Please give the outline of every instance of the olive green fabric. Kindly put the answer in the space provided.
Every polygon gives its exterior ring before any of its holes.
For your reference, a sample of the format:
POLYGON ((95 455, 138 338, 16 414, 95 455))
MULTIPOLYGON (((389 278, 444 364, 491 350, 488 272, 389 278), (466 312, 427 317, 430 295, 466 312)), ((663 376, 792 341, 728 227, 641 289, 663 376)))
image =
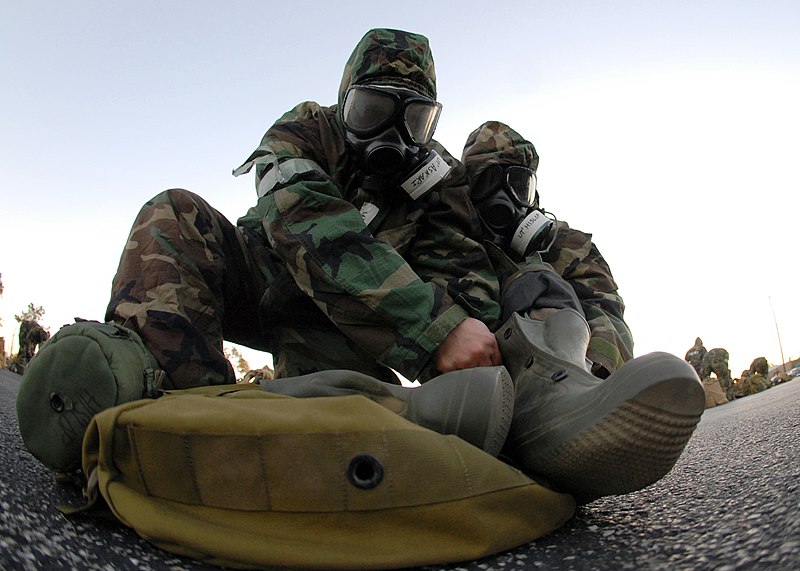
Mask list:
POLYGON ((31 361, 22 379, 16 402, 17 415, 21 436, 28 450, 47 467, 60 472, 68 472, 80 468, 82 438, 90 420, 97 412, 121 403, 140 399, 147 393, 154 393, 163 376, 155 361, 136 333, 115 324, 89 321, 80 321, 61 329, 45 343, 31 361))
POLYGON ((391 85, 412 90, 433 100, 437 97, 435 66, 428 39, 424 35, 398 30, 378 28, 367 32, 356 46, 346 64, 339 90, 339 105, 343 105, 344 95, 350 86, 356 84, 391 85))
POLYGON ((527 167, 536 172, 538 168, 540 158, 533 144, 507 125, 496 121, 488 121, 470 133, 465 143, 461 159, 473 184, 487 168, 493 165, 518 165, 527 167))
POLYGON ((95 416, 84 440, 83 465, 91 483, 88 495, 99 492, 116 516, 141 536, 168 551, 222 565, 250 568, 277 567, 333 569, 392 568, 470 560, 526 543, 561 526, 574 514, 574 499, 542 487, 518 471, 456 437, 441 435, 415 425, 361 395, 300 399, 267 393, 252 385, 199 388, 173 392, 157 400, 143 400, 111 408, 95 416))

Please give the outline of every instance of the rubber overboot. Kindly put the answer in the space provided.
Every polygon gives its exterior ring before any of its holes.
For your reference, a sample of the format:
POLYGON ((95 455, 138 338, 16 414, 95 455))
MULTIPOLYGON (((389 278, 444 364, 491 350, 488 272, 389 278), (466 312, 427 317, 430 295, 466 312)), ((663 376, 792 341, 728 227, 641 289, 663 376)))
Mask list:
POLYGON ((516 396, 512 426, 503 452, 527 474, 544 480, 552 487, 571 493, 579 503, 586 503, 602 496, 622 494, 641 489, 657 481, 672 469, 698 423, 705 407, 704 391, 695 370, 682 359, 667 353, 656 352, 628 361, 605 380, 594 377, 583 366, 589 329, 583 316, 571 309, 564 309, 542 321, 534 321, 515 315, 498 331, 497 338, 505 363, 515 382, 516 396))
POLYGON ((455 435, 495 456, 500 452, 510 427, 514 401, 513 383, 506 369, 501 366, 459 370, 436 377, 418 387, 406 387, 383 382, 364 374, 346 370, 330 370, 294 377, 265 381, 261 385, 262 389, 270 392, 297 397, 313 397, 363 395, 414 423, 442 434, 455 435))

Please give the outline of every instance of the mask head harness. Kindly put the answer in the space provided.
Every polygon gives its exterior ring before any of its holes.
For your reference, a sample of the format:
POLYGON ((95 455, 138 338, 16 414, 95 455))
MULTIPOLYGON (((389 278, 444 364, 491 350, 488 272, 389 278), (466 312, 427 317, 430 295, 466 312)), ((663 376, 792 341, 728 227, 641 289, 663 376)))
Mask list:
POLYGON ((425 146, 431 141, 441 110, 441 104, 412 90, 393 86, 375 85, 353 85, 346 91, 341 109, 341 117, 346 133, 347 143, 366 173, 375 178, 398 183, 414 198, 423 194, 447 173, 449 166, 433 151, 428 151, 425 146))
POLYGON ((543 252, 548 251, 555 238, 555 231, 550 232, 556 220, 554 216, 538 207, 538 194, 536 190, 536 174, 531 168, 514 165, 492 165, 482 172, 472 190, 471 197, 484 224, 492 233, 494 242, 503 247, 509 247, 520 256, 527 256, 536 251, 543 252))

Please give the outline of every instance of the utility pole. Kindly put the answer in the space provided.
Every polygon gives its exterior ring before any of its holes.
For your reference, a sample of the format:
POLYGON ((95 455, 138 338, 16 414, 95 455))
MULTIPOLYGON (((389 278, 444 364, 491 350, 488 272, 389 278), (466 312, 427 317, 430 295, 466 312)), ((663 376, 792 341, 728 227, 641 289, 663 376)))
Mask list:
POLYGON ((773 318, 775 324, 778 341, 780 350, 783 373, 786 373, 786 367, 784 355, 778 325, 773 306, 771 301, 771 297, 768 296, 769 301, 772 312, 773 318))

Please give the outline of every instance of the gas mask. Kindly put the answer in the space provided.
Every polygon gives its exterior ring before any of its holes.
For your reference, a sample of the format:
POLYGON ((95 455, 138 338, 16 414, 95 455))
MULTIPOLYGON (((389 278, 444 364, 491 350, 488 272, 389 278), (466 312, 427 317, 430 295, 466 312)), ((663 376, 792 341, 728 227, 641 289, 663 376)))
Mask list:
POLYGON ((536 177, 533 170, 525 167, 512 165, 492 165, 481 173, 472 190, 471 197, 484 224, 492 232, 492 241, 503 247, 507 247, 520 256, 524 257, 538 251, 543 252, 548 250, 555 239, 554 216, 538 207, 538 196, 536 192, 536 177))
POLYGON ((451 167, 435 152, 426 148, 434 133, 442 105, 409 89, 388 86, 354 85, 347 90, 342 105, 342 119, 346 132, 346 139, 358 162, 367 174, 364 186, 381 188, 393 184, 399 184, 411 197, 416 199, 424 194, 446 175, 451 167))

